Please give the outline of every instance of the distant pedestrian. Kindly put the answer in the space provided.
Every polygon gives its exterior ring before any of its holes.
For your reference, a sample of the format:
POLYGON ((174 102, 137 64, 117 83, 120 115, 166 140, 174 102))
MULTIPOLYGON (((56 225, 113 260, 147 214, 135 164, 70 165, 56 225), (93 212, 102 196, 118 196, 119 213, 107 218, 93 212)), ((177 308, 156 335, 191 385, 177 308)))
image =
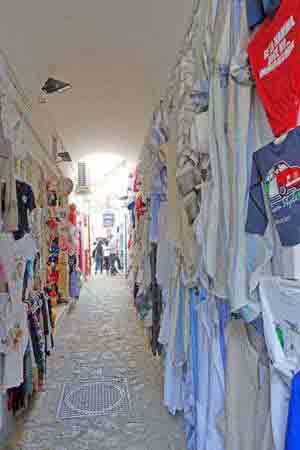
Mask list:
POLYGON ((103 245, 101 240, 99 240, 94 250, 93 254, 95 261, 95 274, 96 276, 98 272, 103 273, 103 245))
POLYGON ((115 243, 115 239, 112 237, 109 244, 109 253, 110 267, 110 271, 111 275, 115 275, 116 272, 115 267, 115 256, 116 252, 115 243))
POLYGON ((108 241, 105 241, 104 245, 103 246, 104 263, 104 267, 108 276, 109 273, 110 267, 110 250, 108 241))

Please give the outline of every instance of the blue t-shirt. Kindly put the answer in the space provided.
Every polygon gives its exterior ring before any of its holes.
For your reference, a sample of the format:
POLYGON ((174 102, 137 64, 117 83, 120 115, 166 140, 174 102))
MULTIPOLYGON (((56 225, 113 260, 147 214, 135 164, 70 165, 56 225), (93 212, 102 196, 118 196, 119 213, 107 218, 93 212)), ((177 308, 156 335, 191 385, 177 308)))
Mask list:
POLYGON ((269 16, 273 16, 280 5, 281 0, 246 0, 247 12, 248 25, 251 29, 263 22, 264 19, 269 16))
POLYGON ((253 159, 246 229, 247 232, 255 234, 264 234, 268 223, 268 219, 264 201, 263 187, 269 200, 271 212, 283 246, 294 246, 300 243, 300 129, 297 128, 290 132, 283 142, 279 144, 271 143, 255 153, 253 159))

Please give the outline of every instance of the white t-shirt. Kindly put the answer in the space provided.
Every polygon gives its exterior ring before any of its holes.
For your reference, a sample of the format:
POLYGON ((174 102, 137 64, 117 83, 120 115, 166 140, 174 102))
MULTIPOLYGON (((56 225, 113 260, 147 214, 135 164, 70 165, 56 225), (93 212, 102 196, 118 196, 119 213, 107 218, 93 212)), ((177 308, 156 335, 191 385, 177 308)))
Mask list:
POLYGON ((23 381, 23 357, 28 341, 28 331, 26 306, 22 302, 23 281, 27 259, 33 259, 36 253, 36 249, 35 242, 29 234, 16 242, 12 235, 7 233, 0 233, 0 259, 7 277, 9 290, 9 294, 2 294, 2 305, 7 314, 7 318, 5 322, 0 322, 0 336, 5 334, 8 329, 13 328, 17 325, 22 331, 22 337, 17 346, 13 348, 7 348, 5 354, 3 386, 3 390, 13 387, 19 386, 23 381), (5 299, 9 299, 9 307, 5 308, 5 299))
POLYGON ((264 323, 264 331, 269 353, 274 366, 281 372, 291 378, 293 374, 300 370, 300 281, 289 280, 278 277, 265 277, 260 282, 260 293, 264 323), (280 342, 279 335, 281 335, 282 342, 280 342))
POLYGON ((36 242, 30 234, 26 234, 22 239, 15 241, 16 254, 18 257, 22 257, 26 259, 27 260, 33 260, 35 257, 38 251, 37 247, 36 242))
POLYGON ((110 242, 109 246, 109 250, 110 254, 116 254, 117 249, 116 240, 114 239, 113 238, 110 242))
POLYGON ((16 346, 10 339, 7 340, 7 345, 1 344, 0 347, 0 351, 5 354, 4 360, 3 383, 0 387, 0 391, 5 391, 10 388, 19 386, 23 381, 23 358, 28 342, 27 310, 25 304, 11 302, 8 294, 1 294, 1 308, 2 320, 0 323, 0 338, 9 338, 11 333, 14 333, 17 328, 22 331, 22 336, 16 346), (5 315, 8 317, 3 317, 5 315))
POLYGON ((106 257, 110 255, 110 249, 108 245, 104 245, 103 247, 103 251, 104 257, 106 257))
POLYGON ((271 410, 274 444, 276 450, 283 450, 285 443, 285 435, 288 413, 290 393, 290 383, 294 374, 300 370, 300 282, 285 279, 278 277, 266 277, 261 280, 259 289, 261 300, 264 323, 264 334, 270 357, 272 361, 271 370, 271 410))

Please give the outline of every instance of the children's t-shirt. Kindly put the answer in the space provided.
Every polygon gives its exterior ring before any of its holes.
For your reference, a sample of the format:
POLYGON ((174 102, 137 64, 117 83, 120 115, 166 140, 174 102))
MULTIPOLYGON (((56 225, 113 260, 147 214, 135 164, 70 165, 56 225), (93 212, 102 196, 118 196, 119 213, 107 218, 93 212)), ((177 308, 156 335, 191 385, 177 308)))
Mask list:
POLYGON ((283 246, 294 246, 300 243, 300 129, 297 128, 290 132, 282 143, 278 144, 272 143, 264 147, 253 155, 253 160, 249 199, 246 227, 246 232, 264 235, 268 222, 268 218, 265 205, 263 187, 264 187, 266 197, 269 199, 270 209, 283 246))
POLYGON ((267 116, 275 136, 279 136, 297 125, 300 101, 300 79, 299 75, 300 55, 300 0, 282 0, 281 5, 273 19, 270 18, 266 19, 249 44, 248 51, 252 72, 256 82, 257 90, 267 114, 267 116))

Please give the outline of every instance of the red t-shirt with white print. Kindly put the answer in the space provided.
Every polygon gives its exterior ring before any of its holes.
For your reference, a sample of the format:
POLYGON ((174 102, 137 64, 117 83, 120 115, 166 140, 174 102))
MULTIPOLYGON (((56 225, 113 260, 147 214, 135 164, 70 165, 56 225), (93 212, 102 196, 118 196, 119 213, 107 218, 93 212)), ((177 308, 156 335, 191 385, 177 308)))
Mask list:
POLYGON ((298 123, 298 119, 300 100, 300 0, 282 0, 281 5, 274 18, 267 18, 261 26, 248 45, 248 53, 253 74, 256 84, 257 90, 267 114, 267 116, 275 136, 279 136, 287 131, 296 127, 298 123))

